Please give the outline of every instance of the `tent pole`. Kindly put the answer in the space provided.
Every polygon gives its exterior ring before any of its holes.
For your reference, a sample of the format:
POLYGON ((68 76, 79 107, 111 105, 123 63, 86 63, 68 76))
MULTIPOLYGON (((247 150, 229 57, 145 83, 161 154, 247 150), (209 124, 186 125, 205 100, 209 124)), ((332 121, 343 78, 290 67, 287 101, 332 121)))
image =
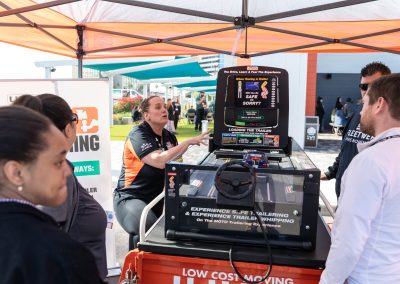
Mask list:
POLYGON ((78 61, 78 78, 83 78, 83 56, 85 53, 83 49, 83 36, 84 26, 79 25, 75 28, 77 28, 78 38, 77 50, 76 53, 78 61))
POLYGON ((109 79, 109 104, 110 126, 113 126, 113 93, 113 87, 114 81, 113 83, 114 76, 110 76, 109 79))
POLYGON ((247 56, 248 48, 248 26, 249 22, 248 13, 248 0, 242 0, 242 18, 245 24, 244 29, 245 27, 245 47, 244 56, 247 56))

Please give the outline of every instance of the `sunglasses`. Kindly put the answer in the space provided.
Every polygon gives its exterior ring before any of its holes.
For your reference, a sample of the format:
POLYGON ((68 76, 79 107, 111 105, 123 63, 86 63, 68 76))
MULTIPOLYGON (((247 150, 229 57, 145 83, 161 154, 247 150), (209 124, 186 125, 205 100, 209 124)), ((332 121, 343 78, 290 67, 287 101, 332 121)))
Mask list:
POLYGON ((362 83, 358 85, 361 90, 363 91, 367 91, 368 89, 369 84, 367 83, 362 83))
POLYGON ((75 113, 73 113, 71 117, 70 122, 76 122, 76 124, 79 120, 79 118, 77 114, 75 113))

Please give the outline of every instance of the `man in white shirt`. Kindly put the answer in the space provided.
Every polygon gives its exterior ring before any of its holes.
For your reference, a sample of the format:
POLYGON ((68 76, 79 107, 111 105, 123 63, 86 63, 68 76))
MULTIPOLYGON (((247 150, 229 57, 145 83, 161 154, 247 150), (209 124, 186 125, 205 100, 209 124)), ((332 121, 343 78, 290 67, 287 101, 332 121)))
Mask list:
POLYGON ((321 277, 320 284, 343 284, 347 278, 348 284, 400 283, 400 171, 400 73, 381 77, 372 83, 363 98, 363 108, 361 112, 361 131, 376 137, 370 141, 357 146, 360 153, 354 158, 345 172, 341 184, 342 190, 332 232, 332 242, 325 269, 321 277))

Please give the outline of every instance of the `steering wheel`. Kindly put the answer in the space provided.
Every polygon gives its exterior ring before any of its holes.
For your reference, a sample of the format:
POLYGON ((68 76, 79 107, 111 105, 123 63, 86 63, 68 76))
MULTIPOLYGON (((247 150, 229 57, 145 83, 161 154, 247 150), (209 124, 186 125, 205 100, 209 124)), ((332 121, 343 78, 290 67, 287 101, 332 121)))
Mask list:
POLYGON ((228 199, 235 200, 239 200, 244 198, 254 191, 256 187, 256 173, 255 168, 244 162, 240 160, 234 160, 221 165, 218 169, 216 173, 214 182, 217 190, 221 195, 228 199), (243 180, 243 175, 238 175, 234 176, 230 179, 220 176, 224 173, 244 173, 240 171, 234 171, 235 167, 233 166, 240 166, 240 168, 247 170, 248 179, 243 180), (229 169, 231 171, 226 171, 229 169))

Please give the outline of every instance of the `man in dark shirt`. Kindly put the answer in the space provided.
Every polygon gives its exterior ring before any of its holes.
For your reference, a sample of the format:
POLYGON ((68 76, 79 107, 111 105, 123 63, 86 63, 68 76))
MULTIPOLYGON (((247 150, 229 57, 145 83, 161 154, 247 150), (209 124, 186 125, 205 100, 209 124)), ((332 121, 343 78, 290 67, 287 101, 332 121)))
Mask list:
POLYGON ((174 124, 175 130, 177 130, 178 122, 180 118, 181 112, 181 105, 179 99, 179 97, 176 97, 174 102, 172 102, 172 104, 174 111, 174 124))
POLYGON ((200 92, 200 94, 198 98, 196 98, 196 113, 195 126, 195 130, 197 130, 201 131, 201 120, 205 119, 204 118, 204 110, 203 103, 207 102, 206 101, 205 94, 204 92, 200 92))
MULTIPOLYGON (((372 139, 373 137, 360 131, 360 116, 361 106, 356 104, 353 116, 349 119, 343 130, 343 137, 340 151, 333 164, 329 167, 325 173, 321 173, 321 180, 329 180, 336 177, 335 189, 337 197, 339 199, 340 192, 341 180, 344 173, 351 161, 358 153, 357 144, 359 143, 363 143, 372 139)), ((372 62, 361 69, 361 81, 359 85, 361 93, 361 97, 363 97, 368 89, 369 84, 382 76, 391 74, 390 69, 382 63, 378 62, 372 62)))

